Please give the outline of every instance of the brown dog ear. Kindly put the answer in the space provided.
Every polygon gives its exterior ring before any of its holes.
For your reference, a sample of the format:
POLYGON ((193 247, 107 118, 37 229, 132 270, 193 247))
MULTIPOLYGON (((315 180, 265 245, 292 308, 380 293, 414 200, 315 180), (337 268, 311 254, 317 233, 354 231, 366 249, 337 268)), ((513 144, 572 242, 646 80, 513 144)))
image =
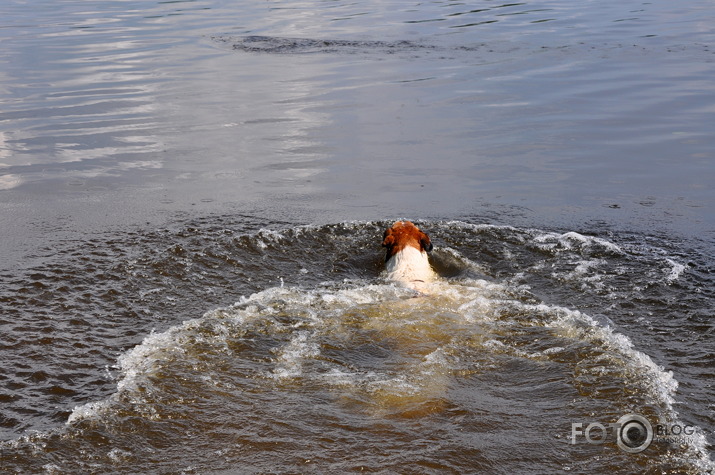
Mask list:
POLYGON ((422 233, 420 240, 420 244, 422 248, 422 250, 428 252, 432 251, 433 247, 433 246, 430 239, 428 235, 424 233, 422 233))
POLYGON ((382 246, 384 247, 388 247, 388 248, 394 245, 395 243, 395 238, 393 234, 393 232, 391 228, 389 228, 384 232, 382 246))

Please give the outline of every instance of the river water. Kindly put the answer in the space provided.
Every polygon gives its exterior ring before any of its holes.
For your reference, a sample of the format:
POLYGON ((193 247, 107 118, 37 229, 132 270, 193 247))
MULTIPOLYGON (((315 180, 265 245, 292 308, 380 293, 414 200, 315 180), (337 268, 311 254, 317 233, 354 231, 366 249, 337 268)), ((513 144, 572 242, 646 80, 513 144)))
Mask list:
POLYGON ((666 2, 382 2, 74 1, 5 2, 0 8, 0 393, 0 471, 11 473, 690 473, 712 473, 715 285, 715 135, 715 8, 710 1, 666 2), (383 280, 382 231, 397 218, 415 219, 436 244, 430 260, 442 278, 426 298, 383 280), (641 451, 625 450, 613 424, 631 414, 645 417, 654 439, 641 451))

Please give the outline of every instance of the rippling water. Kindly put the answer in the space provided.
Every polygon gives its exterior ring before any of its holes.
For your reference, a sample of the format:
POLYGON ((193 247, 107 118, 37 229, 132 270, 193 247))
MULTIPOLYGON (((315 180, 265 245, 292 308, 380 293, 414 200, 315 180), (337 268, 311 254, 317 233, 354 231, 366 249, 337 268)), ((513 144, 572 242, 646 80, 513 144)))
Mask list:
POLYGON ((336 473, 340 472, 471 473, 703 473, 712 472, 714 253, 713 185, 713 23, 715 10, 709 2, 473 2, 264 2, 248 5, 211 1, 159 2, 54 1, 0 5, 0 326, 4 335, 0 347, 0 469, 20 473, 336 473), (429 297, 418 297, 383 280, 382 230, 396 217, 416 218, 436 244, 430 261, 442 277, 429 297), (688 438, 656 440, 642 453, 626 453, 612 438, 601 444, 571 443, 574 423, 610 424, 629 413, 643 414, 654 426, 688 428, 688 438))
POLYGON ((379 237, 386 221, 286 228, 256 221, 257 231, 235 231, 252 224, 234 216, 188 222, 176 227, 107 241, 96 239, 57 250, 53 261, 11 281, 3 297, 9 339, 4 350, 18 365, 5 383, 16 396, 7 398, 5 428, 45 428, 5 443, 4 462, 12 469, 158 471, 198 470, 309 471, 375 470, 448 471, 604 470, 625 467, 696 473, 706 467, 707 447, 701 428, 687 446, 655 444, 642 455, 625 454, 613 446, 569 445, 572 421, 613 421, 634 410, 658 421, 680 423, 684 409, 689 423, 712 424, 691 405, 708 398, 699 369, 713 367, 706 341, 662 338, 663 331, 692 334, 710 323, 702 312, 712 300, 712 280, 699 265, 682 260, 679 251, 641 242, 642 237, 599 237, 460 222, 424 222, 438 246, 432 263, 444 278, 425 299, 381 280, 379 237), (692 368, 677 368, 688 391, 680 395, 672 372, 652 360, 673 347, 692 368), (676 315, 670 309, 674 299, 682 306, 676 315))

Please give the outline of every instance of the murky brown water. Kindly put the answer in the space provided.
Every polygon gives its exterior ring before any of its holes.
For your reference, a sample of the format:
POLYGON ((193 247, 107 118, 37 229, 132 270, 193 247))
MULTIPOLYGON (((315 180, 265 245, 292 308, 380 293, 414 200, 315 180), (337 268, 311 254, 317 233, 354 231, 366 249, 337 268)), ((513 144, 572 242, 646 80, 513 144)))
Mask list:
POLYGON ((541 2, 457 4, 347 3, 63 2, 0 6, 0 255, 0 362, 0 469, 24 473, 330 473, 358 471, 426 473, 708 472, 714 422, 712 410, 713 220, 713 7, 707 2, 633 4, 541 2), (382 280, 381 230, 397 216, 420 220, 437 245, 431 261, 443 277, 431 299, 418 298, 382 280), (658 433, 646 451, 628 454, 612 435, 602 444, 588 444, 581 430, 593 423, 607 425, 630 413, 644 415, 655 428, 687 431, 669 440, 658 433))

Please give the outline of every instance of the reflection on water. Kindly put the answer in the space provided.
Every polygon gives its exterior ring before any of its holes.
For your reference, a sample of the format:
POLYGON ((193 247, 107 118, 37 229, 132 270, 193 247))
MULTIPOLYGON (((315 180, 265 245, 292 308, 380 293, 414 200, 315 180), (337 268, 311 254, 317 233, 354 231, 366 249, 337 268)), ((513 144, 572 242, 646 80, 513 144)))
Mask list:
MULTIPOLYGON (((6 87, 0 121, 6 126, 0 151, 6 173, 16 178, 3 180, 4 188, 51 179, 87 178, 120 174, 127 169, 161 167, 164 144, 160 137, 161 111, 157 90, 163 81, 160 60, 162 51, 177 40, 167 36, 167 26, 162 24, 166 15, 184 13, 181 9, 150 16, 151 8, 130 2, 111 3, 96 2, 93 9, 88 3, 56 2, 50 7, 35 6, 32 14, 14 5, 6 5, 3 14, 4 59, 8 66, 4 71, 6 87)), ((160 10, 167 8, 160 4, 153 7, 160 10)))
POLYGON ((631 207, 637 195, 653 195, 651 189, 672 189, 660 207, 677 206, 681 198, 698 206, 709 159, 709 80, 712 54, 707 45, 712 33, 701 28, 706 5, 692 5, 692 10, 649 4, 636 9, 613 2, 583 7, 556 1, 470 4, 447 2, 408 5, 377 2, 332 2, 316 6, 300 2, 219 8, 209 2, 97 3, 94 8, 63 1, 50 13, 40 8, 29 23, 21 7, 6 7, 5 92, 0 120, 6 128, 2 151, 5 188, 60 178, 109 176, 154 187, 157 177, 180 179, 165 192, 181 195, 188 179, 204 193, 220 189, 225 201, 240 198, 235 190, 263 196, 267 182, 279 197, 310 184, 311 200, 350 202, 368 206, 395 200, 379 177, 418 175, 423 178, 398 184, 411 193, 436 190, 426 201, 436 203, 435 211, 454 208, 464 194, 498 196, 509 188, 514 203, 539 199, 546 209, 563 200, 589 205, 631 207), (219 38, 242 55, 211 49, 201 38, 219 38), (685 167, 672 160, 675 155, 689 157, 685 167), (670 42, 672 35, 684 35, 686 42, 670 42), (583 195, 595 179, 599 190, 583 195), (701 33, 698 42, 689 39, 695 30, 701 33), (258 53, 283 53, 276 58, 258 53))
POLYGON ((710 329, 713 204, 713 7, 710 1, 629 3, 552 1, 496 2, 267 1, 263 2, 62 0, 0 5, 0 247, 2 354, 8 371, 0 376, 2 451, 18 471, 183 471, 210 462, 215 470, 231 470, 247 461, 258 469, 312 470, 316 460, 333 471, 406 467, 424 472, 478 470, 509 473, 533 470, 535 452, 542 472, 636 469, 695 472, 707 464, 708 443, 702 433, 687 447, 656 446, 651 458, 626 456, 614 447, 569 447, 564 434, 573 418, 638 410, 709 429, 710 329), (381 258, 373 246, 385 218, 438 216, 430 223, 441 245, 434 262, 447 278, 442 299, 419 302, 380 280, 381 258), (507 226, 479 226, 484 220, 513 225, 520 220, 535 228, 590 229, 600 238, 507 226), (548 436, 533 431, 535 421, 548 425, 548 436), (441 220, 471 215, 470 224, 441 220), (294 227, 311 221, 338 225, 294 227), (306 454, 304 440, 318 451, 306 454))

